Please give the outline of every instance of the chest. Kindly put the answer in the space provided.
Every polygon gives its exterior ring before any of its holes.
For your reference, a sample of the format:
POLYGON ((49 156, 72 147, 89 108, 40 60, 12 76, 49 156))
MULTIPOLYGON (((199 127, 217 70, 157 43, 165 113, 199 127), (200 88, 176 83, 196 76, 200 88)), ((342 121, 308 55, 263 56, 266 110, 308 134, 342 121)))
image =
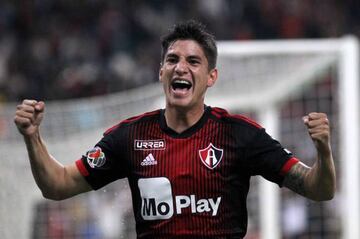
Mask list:
POLYGON ((241 157, 237 143, 230 130, 219 133, 218 126, 212 130, 202 129, 188 137, 172 137, 159 131, 147 131, 129 138, 128 144, 130 149, 126 158, 130 166, 129 180, 133 196, 136 200, 139 215, 145 220, 168 219, 176 214, 192 214, 205 213, 214 217, 222 207, 221 203, 229 201, 235 188, 240 189, 239 184, 243 183, 239 169, 241 157))
POLYGON ((239 157, 235 143, 230 140, 224 140, 224 138, 218 138, 211 134, 204 137, 200 135, 195 135, 188 138, 173 138, 162 135, 158 135, 154 138, 147 138, 147 137, 135 139, 130 143, 133 147, 128 156, 134 177, 138 178, 155 177, 167 177, 172 181, 179 180, 183 181, 205 179, 211 180, 216 177, 222 177, 229 174, 230 171, 235 168, 239 157))

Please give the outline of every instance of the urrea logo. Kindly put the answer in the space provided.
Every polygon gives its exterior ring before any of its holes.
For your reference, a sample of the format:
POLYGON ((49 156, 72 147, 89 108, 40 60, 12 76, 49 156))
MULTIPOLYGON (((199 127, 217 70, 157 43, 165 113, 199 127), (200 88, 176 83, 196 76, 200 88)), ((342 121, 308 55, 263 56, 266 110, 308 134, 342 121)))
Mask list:
POLYGON ((105 155, 102 151, 100 147, 96 147, 91 150, 87 152, 86 156, 87 160, 88 163, 91 168, 100 167, 104 165, 106 160, 105 155))
POLYGON ((157 178, 153 178, 139 179, 138 184, 140 191, 141 198, 142 202, 141 209, 141 214, 144 220, 151 220, 168 219, 172 217, 174 213, 178 214, 182 214, 184 208, 189 208, 192 214, 206 212, 210 212, 212 216, 216 216, 221 201, 221 197, 204 199, 198 199, 197 201, 196 195, 178 195, 174 197, 176 203, 174 203, 170 181, 164 177, 159 177, 157 178))
POLYGON ((137 150, 164 150, 166 146, 165 145, 165 140, 163 139, 158 139, 154 140, 135 140, 134 143, 134 149, 137 150))

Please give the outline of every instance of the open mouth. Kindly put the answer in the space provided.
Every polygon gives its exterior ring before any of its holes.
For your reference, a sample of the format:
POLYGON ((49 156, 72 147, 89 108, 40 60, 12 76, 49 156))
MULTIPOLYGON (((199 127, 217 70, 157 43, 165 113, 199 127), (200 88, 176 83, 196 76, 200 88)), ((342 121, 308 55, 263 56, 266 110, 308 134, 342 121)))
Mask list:
POLYGON ((192 83, 186 80, 174 80, 171 84, 173 90, 188 90, 192 87, 192 83))

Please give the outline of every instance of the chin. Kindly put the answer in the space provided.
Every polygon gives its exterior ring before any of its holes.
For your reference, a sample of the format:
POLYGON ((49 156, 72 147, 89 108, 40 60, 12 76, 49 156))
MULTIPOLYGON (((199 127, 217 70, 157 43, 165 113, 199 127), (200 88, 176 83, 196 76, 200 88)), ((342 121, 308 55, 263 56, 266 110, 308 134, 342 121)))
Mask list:
POLYGON ((190 100, 182 99, 181 100, 177 99, 176 100, 172 99, 174 100, 170 100, 167 102, 167 106, 171 107, 184 108, 184 109, 192 107, 191 106, 191 102, 188 101, 190 100))

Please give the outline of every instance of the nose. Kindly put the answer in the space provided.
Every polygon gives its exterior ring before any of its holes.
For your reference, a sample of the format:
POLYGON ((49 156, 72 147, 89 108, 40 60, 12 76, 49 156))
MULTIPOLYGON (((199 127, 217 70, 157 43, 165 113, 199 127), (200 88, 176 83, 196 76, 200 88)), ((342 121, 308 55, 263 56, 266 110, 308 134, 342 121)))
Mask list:
POLYGON ((188 70, 187 64, 186 61, 182 60, 179 60, 176 65, 175 68, 175 72, 180 75, 186 74, 188 70))

